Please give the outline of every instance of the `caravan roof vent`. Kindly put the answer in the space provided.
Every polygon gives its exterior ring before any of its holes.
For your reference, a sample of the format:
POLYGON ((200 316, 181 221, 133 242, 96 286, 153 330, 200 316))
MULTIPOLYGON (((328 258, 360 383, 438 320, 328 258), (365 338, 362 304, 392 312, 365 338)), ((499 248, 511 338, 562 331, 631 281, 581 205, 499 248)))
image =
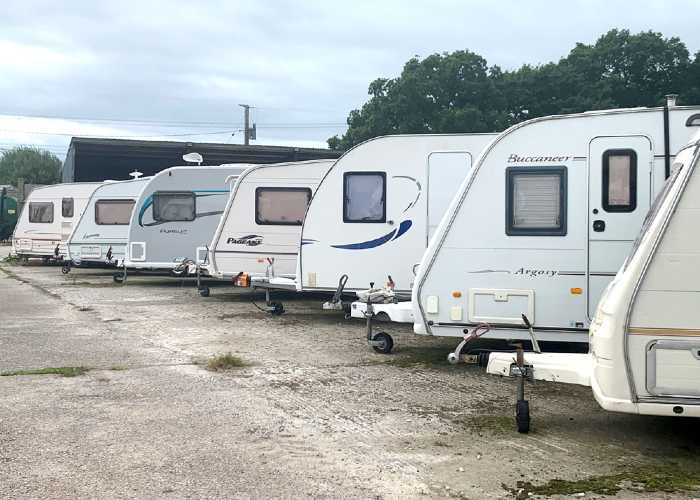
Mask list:
POLYGON ((666 104, 668 108, 676 106, 678 95, 679 94, 668 94, 664 97, 666 97, 666 104))
POLYGON ((143 173, 135 169, 134 171, 129 174, 133 179, 137 179, 143 175, 143 173))
POLYGON ((203 161, 203 158, 201 154, 195 152, 191 152, 182 156, 182 157, 185 162, 192 163, 196 163, 200 166, 203 161))

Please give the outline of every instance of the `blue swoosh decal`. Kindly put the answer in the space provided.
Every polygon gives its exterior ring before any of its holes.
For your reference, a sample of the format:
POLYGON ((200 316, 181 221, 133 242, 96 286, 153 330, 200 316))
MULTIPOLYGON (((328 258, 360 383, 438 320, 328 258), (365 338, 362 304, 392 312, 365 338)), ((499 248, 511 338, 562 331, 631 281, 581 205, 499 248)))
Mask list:
POLYGON ((375 239, 363 242, 339 245, 330 245, 334 248, 355 250, 375 248, 395 239, 406 233, 412 225, 412 220, 406 220, 401 222, 399 228, 393 230, 385 235, 375 239))
POLYGON ((138 221, 139 225, 143 227, 143 223, 142 220, 146 210, 150 207, 153 203, 152 195, 149 195, 146 199, 139 212, 139 214, 138 221))

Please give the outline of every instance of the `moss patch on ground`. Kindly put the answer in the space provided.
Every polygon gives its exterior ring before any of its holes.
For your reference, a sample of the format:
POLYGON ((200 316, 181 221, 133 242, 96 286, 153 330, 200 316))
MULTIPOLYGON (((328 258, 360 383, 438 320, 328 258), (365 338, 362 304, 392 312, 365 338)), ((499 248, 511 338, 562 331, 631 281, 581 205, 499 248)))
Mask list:
POLYGON ((85 367, 49 367, 45 368, 0 372, 0 376, 14 376, 37 375, 59 375, 63 377, 74 377, 82 375, 89 371, 89 368, 85 367))
POLYGON ((681 491, 692 491, 700 488, 700 468, 693 470, 684 469, 677 465, 664 465, 662 466, 644 466, 609 475, 592 476, 581 480, 573 480, 553 479, 545 483, 536 485, 525 481, 518 481, 515 488, 504 485, 502 486, 517 498, 527 498, 531 495, 551 496, 556 495, 572 495, 578 493, 592 493, 604 495, 615 495, 622 490, 638 492, 662 492, 671 493, 681 491))

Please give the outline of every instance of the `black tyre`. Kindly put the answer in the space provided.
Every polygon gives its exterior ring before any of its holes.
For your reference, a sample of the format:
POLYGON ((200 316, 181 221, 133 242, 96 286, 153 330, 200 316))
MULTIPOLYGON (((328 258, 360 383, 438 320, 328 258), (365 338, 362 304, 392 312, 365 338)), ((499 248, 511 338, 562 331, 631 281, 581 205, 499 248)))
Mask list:
POLYGON ((373 345, 372 347, 375 352, 383 354, 388 354, 392 351, 394 343, 392 337, 388 334, 383 332, 379 332, 372 337, 372 341, 381 343, 378 345, 373 345))
POLYGON ((284 312, 284 307, 282 303, 278 302, 271 302, 269 308, 270 306, 270 313, 273 315, 278 316, 283 314, 284 312))
POLYGON ((113 276, 113 280, 115 283, 122 284, 124 281, 124 277, 123 273, 115 273, 113 276))
POLYGON ((71 266, 67 264, 64 264, 62 267, 62 271, 61 269, 62 274, 69 274, 71 270, 71 266))
POLYGON ((206 287, 202 287, 199 289, 199 293, 201 297, 209 297, 210 295, 210 288, 205 286, 206 287))
POLYGON ((521 400, 516 402, 516 421, 517 429, 519 433, 528 433, 530 428, 530 423, 529 402, 526 400, 521 400))

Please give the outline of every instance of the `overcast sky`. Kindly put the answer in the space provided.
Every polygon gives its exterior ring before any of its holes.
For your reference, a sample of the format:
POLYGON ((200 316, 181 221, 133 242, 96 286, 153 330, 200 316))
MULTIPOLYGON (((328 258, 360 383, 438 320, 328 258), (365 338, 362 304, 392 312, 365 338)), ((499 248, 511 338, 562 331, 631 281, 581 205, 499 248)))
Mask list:
POLYGON ((246 102, 256 107, 252 115, 258 126, 258 143, 325 147, 325 138, 343 131, 348 112, 366 102, 368 84, 377 77, 395 77, 409 57, 468 48, 505 69, 557 60, 567 54, 576 42, 591 43, 612 27, 627 28, 634 32, 651 29, 683 40, 692 54, 700 49, 700 0, 598 1, 501 0, 497 1, 373 1, 211 0, 207 1, 143 0, 98 1, 2 0, 0 11, 0 150, 18 143, 46 146, 63 157, 71 135, 134 137, 217 142, 242 142, 242 111, 237 104, 246 102), (41 118, 15 118, 6 115, 24 115, 41 118))

